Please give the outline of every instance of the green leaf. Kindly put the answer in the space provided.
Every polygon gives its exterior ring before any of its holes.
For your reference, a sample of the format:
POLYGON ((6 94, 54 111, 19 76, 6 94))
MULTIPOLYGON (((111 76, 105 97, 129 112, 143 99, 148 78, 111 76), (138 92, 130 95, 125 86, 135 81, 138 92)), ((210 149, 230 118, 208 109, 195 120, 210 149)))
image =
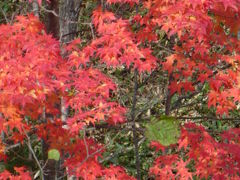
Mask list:
POLYGON ((180 128, 179 123, 175 118, 166 116, 163 116, 158 119, 155 119, 146 125, 146 137, 151 141, 158 141, 161 145, 166 146, 168 146, 172 144, 176 144, 180 135, 180 128))
POLYGON ((56 149, 52 149, 48 151, 48 159, 52 159, 58 161, 59 161, 60 157, 60 154, 58 150, 56 149))

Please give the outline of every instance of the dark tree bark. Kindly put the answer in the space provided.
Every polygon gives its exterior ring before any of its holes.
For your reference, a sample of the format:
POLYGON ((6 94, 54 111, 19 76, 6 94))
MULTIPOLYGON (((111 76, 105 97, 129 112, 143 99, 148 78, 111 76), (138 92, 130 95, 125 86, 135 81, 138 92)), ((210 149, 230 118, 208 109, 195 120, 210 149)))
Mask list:
POLYGON ((72 33, 77 31, 77 23, 81 6, 82 0, 61 0, 59 6, 60 6, 59 10, 59 14, 60 18, 59 17, 60 33, 60 39, 62 43, 66 43, 74 39, 75 37, 75 33, 72 33))
MULTIPOLYGON (((48 12, 45 19, 46 21, 45 23, 47 31, 48 34, 52 34, 54 38, 59 39, 59 17, 58 17, 52 13, 50 12, 48 12)), ((57 0, 51 0, 51 3, 48 3, 48 9, 53 11, 57 13, 55 14, 59 14, 59 1, 57 0)))
MULTIPOLYGON (((83 0, 61 0, 59 6, 59 18, 60 36, 59 34, 60 42, 63 44, 65 44, 71 41, 75 38, 76 33, 73 33, 77 31, 78 24, 77 23, 79 16, 80 9, 82 1, 83 0)), ((61 98, 61 119, 62 121, 66 121, 67 119, 67 111, 65 107, 65 103, 63 98, 61 98)), ((60 177, 64 175, 64 173, 61 169, 61 164, 62 166, 63 159, 61 159, 58 164, 59 173, 58 174, 60 177)), ((74 177, 70 177, 67 179, 74 179, 74 177)), ((62 52, 63 57, 64 56, 64 52, 62 52)))
MULTIPOLYGON (((73 33, 77 31, 77 23, 79 16, 80 9, 82 1, 83 0, 52 0, 50 5, 48 5, 48 9, 52 12, 49 12, 46 18, 46 22, 45 23, 47 28, 47 32, 51 34, 56 38, 59 39, 62 44, 68 43, 68 42, 72 41, 75 37, 75 33, 73 33), (55 14, 51 13, 55 11, 55 14), (57 14, 58 16, 55 15, 57 14)), ((62 167, 61 168, 63 159, 62 158, 59 162, 53 161, 55 160, 48 161, 44 169, 48 172, 47 173, 44 178, 44 179, 49 180, 53 180, 58 178, 64 176, 64 170, 62 167)), ((61 117, 62 121, 66 121, 67 115, 67 113, 65 107, 63 98, 61 98, 61 117)), ((61 53, 64 55, 64 52, 61 53)))

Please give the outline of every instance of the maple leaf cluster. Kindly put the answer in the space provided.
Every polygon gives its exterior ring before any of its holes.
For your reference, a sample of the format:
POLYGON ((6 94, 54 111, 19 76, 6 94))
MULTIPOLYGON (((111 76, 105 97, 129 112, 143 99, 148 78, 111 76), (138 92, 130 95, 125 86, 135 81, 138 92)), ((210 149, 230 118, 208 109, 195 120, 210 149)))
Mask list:
POLYGON ((13 175, 9 172, 6 170, 0 173, 0 179, 3 180, 9 180, 7 179, 16 180, 22 180, 20 179, 30 180, 32 179, 29 172, 27 172, 25 168, 21 167, 14 167, 15 172, 16 170, 17 175, 13 175))
MULTIPOLYGON (((182 128, 182 133, 177 145, 173 145, 172 148, 176 148, 177 152, 174 154, 163 155, 158 157, 155 161, 153 167, 151 167, 149 173, 153 175, 158 179, 171 179, 175 178, 186 179, 193 179, 193 177, 206 178, 212 177, 214 179, 239 179, 238 171, 240 170, 239 161, 240 163, 239 154, 240 143, 239 145, 240 129, 230 129, 222 133, 220 141, 216 141, 212 136, 210 136, 203 126, 198 126, 193 123, 186 123, 182 128), (184 156, 179 155, 184 153, 184 156)), ((165 148, 157 142, 153 144, 157 151, 161 149, 163 152, 165 148)))
MULTIPOLYGON (((1 130, 10 141, 24 143, 29 133, 34 133, 48 144, 50 148, 54 148, 63 154, 68 154, 68 158, 65 159, 65 166, 68 167, 69 174, 73 174, 78 177, 82 177, 86 179, 94 179, 97 177, 103 177, 108 173, 106 180, 116 176, 128 177, 124 169, 116 166, 108 170, 98 163, 98 158, 104 150, 103 145, 98 144, 91 138, 82 138, 77 136, 87 125, 96 123, 98 121, 106 121, 112 124, 121 123, 125 121, 124 115, 126 110, 117 103, 111 100, 110 96, 110 92, 116 90, 116 85, 105 75, 100 71, 92 67, 76 67, 74 63, 76 56, 75 46, 74 42, 65 49, 69 52, 68 61, 64 60, 61 56, 59 43, 49 35, 46 34, 43 24, 38 19, 32 15, 26 16, 18 16, 15 23, 0 26, 0 83, 1 95, 0 93, 1 130), (60 113, 56 104, 60 104, 60 96, 66 100, 66 106, 70 106, 75 109, 75 112, 67 122, 67 129, 63 127, 63 123, 58 119, 60 113), (43 114, 51 114, 52 118, 46 117, 45 122, 39 121, 43 114), (75 141, 70 141, 73 137, 75 141)), ((6 171, 0 174, 2 179, 10 178, 15 179, 20 178, 29 179, 30 175, 25 170, 16 168, 16 172, 20 174, 18 178, 6 171)), ((4 154, 5 144, 1 142, 1 159, 7 159, 4 154)))
MULTIPOLYGON (((1 92, 0 97, 1 125, 1 129, 8 133, 9 127, 11 131, 12 129, 17 128, 19 132, 23 133, 23 128, 27 129, 26 124, 22 122, 24 116, 30 116, 33 118, 37 118, 41 113, 42 107, 47 103, 47 95, 52 95, 56 90, 61 88, 63 82, 59 79, 63 77, 62 75, 57 67, 62 61, 58 43, 51 36, 46 34, 42 25, 37 18, 30 14, 28 18, 21 16, 17 16, 17 22, 13 25, 0 25, 1 33, 0 54, 0 64, 1 68, 0 75, 0 86, 1 92)), ((54 110, 53 106, 47 110, 54 110)), ((52 106, 49 103, 48 106, 52 106)))
POLYGON ((95 53, 97 57, 100 57, 100 62, 105 63, 109 67, 119 67, 124 65, 128 68, 132 67, 138 69, 139 72, 143 72, 146 71, 150 72, 156 67, 156 63, 157 59, 151 54, 151 50, 148 48, 140 48, 139 43, 132 32, 131 33, 130 24, 128 20, 118 19, 115 17, 114 13, 107 11, 102 11, 101 6, 93 12, 93 23, 97 29, 97 32, 99 36, 97 39, 93 40, 91 44, 82 50, 83 56, 83 60, 77 62, 86 62, 87 59, 95 53))
MULTIPOLYGON (((134 19, 142 28, 139 32, 138 39, 150 39, 153 41, 158 41, 158 35, 152 30, 158 27, 165 31, 168 37, 175 37, 178 42, 170 49, 173 53, 160 63, 168 73, 170 81, 169 89, 172 94, 186 94, 190 92, 196 92, 201 84, 208 84, 210 88, 208 92, 208 108, 212 107, 216 108, 216 113, 220 115, 228 115, 231 110, 236 110, 240 101, 239 60, 239 42, 238 37, 240 4, 238 0, 228 1, 222 0, 218 1, 206 0, 202 1, 188 0, 151 0, 143 2, 143 8, 148 8, 148 12, 145 16, 136 15, 134 19)), ((199 127, 194 124, 187 124, 183 127, 182 136, 179 141, 178 153, 157 158, 154 165, 150 170, 150 174, 154 174, 157 179, 172 179, 176 178, 185 179, 191 179, 194 177, 220 179, 239 179, 239 159, 238 155, 239 149, 239 129, 231 129, 223 134, 221 141, 217 141, 207 133, 203 127, 199 127), (186 157, 180 157, 182 148, 186 150, 186 157), (195 170, 189 168, 194 160, 195 170)), ((156 142, 152 144, 159 149, 164 149, 164 147, 156 142)))
MULTIPOLYGON (((41 139, 48 143, 49 148, 57 149, 64 158, 64 164, 69 174, 85 179, 95 179, 101 177, 105 179, 135 179, 127 174, 122 167, 116 166, 104 167, 98 162, 98 158, 104 150, 104 145, 98 143, 92 138, 79 136, 80 132, 85 132, 85 127, 104 121, 112 125, 125 122, 126 109, 117 102, 112 100, 112 92, 116 92, 117 86, 109 77, 94 66, 93 59, 109 68, 116 68, 123 67, 143 73, 150 73, 159 66, 168 72, 170 81, 169 85, 170 95, 192 93, 201 85, 207 83, 210 88, 208 92, 208 106, 216 108, 216 112, 220 115, 227 114, 232 110, 236 108, 240 101, 240 91, 239 42, 237 37, 238 23, 240 15, 240 5, 239 0, 220 0, 216 1, 208 0, 149 0, 140 2, 142 10, 147 9, 144 15, 137 14, 131 21, 120 18, 109 10, 98 7, 93 11, 92 20, 97 35, 86 47, 79 48, 80 39, 75 40, 65 47, 66 57, 62 58, 59 43, 46 33, 43 25, 34 15, 18 16, 15 24, 0 25, 0 128, 11 141, 24 143, 29 134, 33 132, 41 139), (154 29, 164 30, 168 37, 175 37, 177 42, 171 50, 172 54, 168 56, 163 60, 158 60, 153 54, 150 44, 145 41, 157 42, 159 36, 154 29), (66 101, 66 106, 73 112, 66 122, 68 128, 63 128, 63 123, 60 119, 59 106, 61 97, 66 101), (133 22, 141 28, 136 32, 132 31, 133 22), (43 113, 52 115, 41 121, 43 113)), ((224 132, 221 140, 217 141, 207 133, 203 127, 188 123, 183 126, 181 137, 178 143, 177 153, 158 157, 149 173, 159 179, 169 179, 173 178, 190 179, 194 176, 202 178, 212 177, 216 179, 222 179, 226 178, 239 179, 239 129, 234 129, 224 132), (196 170, 192 170, 187 167, 191 162, 193 159, 196 170), (180 151, 184 151, 186 158, 180 156, 180 151)), ((140 3, 136 0, 107 0, 107 4, 122 3, 127 3, 133 6, 140 3)), ((21 178, 29 179, 30 174, 22 168, 15 168, 21 178)), ((16 178, 8 172, 0 173, 0 178, 16 178)), ((1 142, 1 159, 5 159, 4 154, 5 143, 1 142)), ((151 143, 159 149, 165 148, 156 143, 151 143)), ((37 1, 41 5, 41 0, 37 1)))
POLYGON ((227 114, 232 110, 237 108, 236 104, 240 103, 239 76, 239 46, 238 35, 239 26, 240 4, 238 0, 229 1, 225 0, 216 1, 208 0, 201 1, 191 0, 151 0, 143 2, 143 8, 147 8, 148 12, 145 16, 136 15, 135 20, 142 28, 137 35, 139 39, 149 39, 157 42, 158 36, 153 29, 159 27, 166 32, 168 36, 176 36, 178 43, 177 42, 172 49, 173 53, 161 62, 162 66, 168 73, 171 78, 169 88, 172 95, 176 93, 181 94, 196 91, 200 84, 208 83, 210 87, 208 98, 208 107, 215 107, 219 115, 227 114))

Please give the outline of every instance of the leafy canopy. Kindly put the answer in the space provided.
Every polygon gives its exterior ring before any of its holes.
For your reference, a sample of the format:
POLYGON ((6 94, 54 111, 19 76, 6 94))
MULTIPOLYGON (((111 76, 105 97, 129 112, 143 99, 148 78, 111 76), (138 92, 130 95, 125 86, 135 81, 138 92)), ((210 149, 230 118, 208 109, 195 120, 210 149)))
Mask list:
MULTIPOLYGON (((94 125, 102 121, 115 125, 126 121, 126 108, 122 106, 111 97, 112 92, 116 92, 117 86, 109 77, 96 67, 95 63, 104 64, 106 69, 121 68, 136 70, 140 73, 150 73, 158 68, 167 72, 169 79, 169 93, 171 97, 175 94, 184 95, 199 90, 205 84, 209 84, 208 97, 208 108, 214 108, 219 116, 226 115, 239 108, 240 96, 239 42, 238 37, 240 10, 240 0, 144 0, 140 2, 136 0, 107 0, 108 5, 123 3, 128 4, 130 9, 137 5, 142 14, 138 13, 128 19, 123 19, 116 13, 100 6, 95 9, 92 14, 92 20, 96 33, 96 37, 82 48, 78 47, 82 40, 77 39, 64 47, 67 56, 62 58, 59 42, 47 34, 42 23, 34 15, 17 16, 15 23, 0 26, 0 128, 10 141, 23 143, 29 140, 29 135, 33 133, 49 145, 49 158, 57 160, 61 157, 65 157, 64 164, 69 174, 86 179, 95 179, 101 177, 105 179, 135 179, 127 174, 122 167, 117 166, 103 167, 98 160, 104 150, 104 145, 89 137, 81 137, 87 125, 94 125), (159 59, 153 55, 152 43, 157 43, 159 39, 158 29, 164 31, 169 38, 173 36, 176 42, 165 59, 159 59), (62 97, 66 102, 66 106, 71 108, 73 112, 66 122, 68 128, 64 128, 63 123, 59 118, 61 114, 57 105, 62 97), (45 120, 39 121, 42 117, 43 112, 52 115, 45 120), (139 28, 134 30, 134 26, 139 28)), ((240 164, 239 153, 239 129, 232 129, 223 133, 221 139, 217 141, 208 134, 204 127, 191 123, 186 123, 179 131, 179 124, 172 118, 166 117, 162 120, 154 121, 146 126, 146 132, 148 139, 156 141, 151 144, 159 150, 169 145, 176 146, 176 153, 159 156, 155 161, 149 173, 157 179, 169 179, 174 178, 191 179, 195 176, 206 179, 210 176, 215 179, 239 179, 240 164), (192 159, 196 170, 191 170, 187 167, 192 159), (186 157, 181 156, 183 151, 186 157)), ((24 168, 15 168, 16 175, 26 179, 30 179, 30 173, 24 168)), ((0 175, 3 179, 16 177, 5 170, 0 175)), ((1 142, 1 158, 6 160, 4 142, 1 142)), ((41 0, 37 3, 42 4, 41 0)))

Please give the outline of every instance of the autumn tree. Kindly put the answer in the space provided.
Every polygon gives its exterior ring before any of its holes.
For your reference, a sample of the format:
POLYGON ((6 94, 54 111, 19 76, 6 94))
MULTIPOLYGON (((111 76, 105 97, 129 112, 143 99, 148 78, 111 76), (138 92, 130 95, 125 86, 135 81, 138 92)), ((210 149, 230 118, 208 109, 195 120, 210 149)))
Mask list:
POLYGON ((239 114, 240 89, 239 62, 239 15, 240 4, 239 0, 204 0, 200 1, 192 0, 139 0, 73 1, 33 1, 24 3, 25 10, 34 12, 27 15, 20 15, 10 19, 9 11, 2 9, 2 14, 7 23, 0 26, 0 97, 0 124, 2 134, 1 145, 1 160, 7 164, 11 159, 11 148, 28 151, 28 162, 34 162, 34 167, 23 163, 24 167, 15 167, 12 173, 6 170, 0 174, 1 179, 14 178, 31 179, 35 177, 42 179, 58 179, 73 176, 84 179, 142 179, 152 177, 156 179, 191 179, 195 178, 230 179, 239 179, 240 162, 239 155, 239 145, 240 131, 235 123, 231 123, 218 135, 210 132, 212 125, 207 123, 213 119, 217 127, 223 126, 222 120, 236 121, 239 114), (127 137, 126 132, 130 132, 130 138, 134 153, 135 168, 130 177, 124 168, 113 163, 108 163, 104 154, 108 152, 110 144, 120 135, 127 137), (150 142, 148 150, 155 160, 146 176, 143 172, 144 161, 141 155, 141 150, 145 145, 150 142), (109 132, 114 135, 108 143, 100 132, 109 132), (90 22, 81 22, 83 18, 90 22), (41 21, 45 21, 46 29, 41 21), (194 123, 195 119, 202 121, 194 123), (156 153, 150 149, 155 149, 156 153))

